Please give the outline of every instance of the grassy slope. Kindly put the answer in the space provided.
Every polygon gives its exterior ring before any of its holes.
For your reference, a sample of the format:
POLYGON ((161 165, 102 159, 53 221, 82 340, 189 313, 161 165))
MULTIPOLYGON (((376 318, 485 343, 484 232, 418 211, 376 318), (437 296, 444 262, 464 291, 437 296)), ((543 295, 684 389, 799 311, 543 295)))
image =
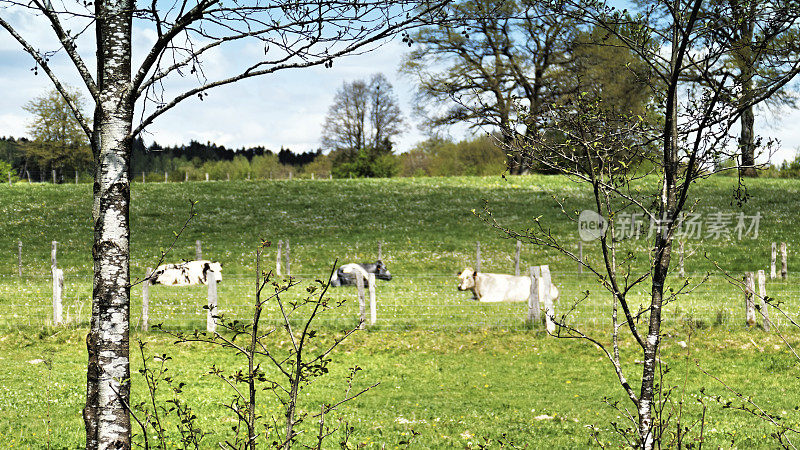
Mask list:
MULTIPOLYGON (((181 239, 173 259, 194 257, 194 239, 203 240, 205 256, 223 261, 228 281, 234 273, 251 279, 253 246, 259 237, 292 241, 293 272, 321 276, 334 258, 368 260, 375 258, 377 240, 383 240, 385 259, 400 282, 404 275, 429 273, 448 276, 473 261, 475 240, 481 240, 484 267, 506 272, 513 269, 513 243, 504 240, 471 213, 487 200, 499 221, 511 227, 525 228, 537 215, 558 234, 577 245, 576 225, 562 218, 551 195, 565 198, 568 209, 588 207, 589 197, 561 178, 535 176, 520 178, 474 178, 149 184, 133 186, 133 272, 138 273, 153 263, 187 215, 189 199, 198 200, 198 216, 181 239)), ((484 436, 495 439, 507 431, 513 440, 539 448, 576 448, 590 443, 585 425, 594 424, 605 429, 603 440, 613 439, 608 429, 617 414, 601 404, 603 396, 621 399, 607 364, 586 344, 548 339, 530 332, 474 329, 466 332, 371 332, 358 335, 336 359, 334 374, 311 393, 310 403, 340 398, 343 372, 356 362, 365 369, 365 378, 382 381, 381 387, 359 399, 345 413, 355 424, 359 441, 395 443, 412 428, 421 433, 416 447, 451 448, 484 436), (535 416, 556 414, 554 419, 535 420, 535 416)), ((53 418, 51 441, 62 447, 80 447, 85 355, 81 330, 43 331, 39 337, 4 329, 0 337, 0 448, 45 446, 48 410, 53 418), (53 371, 26 361, 53 357, 53 371)), ((38 289, 48 296, 47 280, 15 280, 17 239, 24 241, 26 273, 45 275, 49 270, 49 240, 59 240, 59 264, 70 277, 87 277, 79 287, 88 297, 91 268, 90 188, 86 185, 6 187, 0 194, 0 247, 8 255, 0 258, 0 303, 14 301, 15 292, 38 289)), ((709 386, 715 394, 730 396, 716 382, 702 375, 691 361, 697 356, 707 368, 732 385, 756 396, 775 411, 792 410, 797 403, 797 365, 774 346, 779 340, 755 334, 712 329, 695 336, 696 347, 687 367, 674 342, 687 339, 684 328, 674 323, 667 338, 664 358, 673 365, 671 384, 681 384, 685 373, 691 414, 698 414, 696 396, 700 386, 709 386), (751 336, 765 354, 750 344, 751 336)), ((797 266, 791 249, 797 248, 795 209, 800 202, 799 182, 787 180, 759 180, 748 188, 753 197, 744 210, 748 214, 763 213, 759 239, 738 242, 729 240, 688 243, 696 253, 687 262, 689 272, 711 269, 704 253, 734 273, 768 267, 770 241, 787 241, 790 246, 790 269, 797 266)), ((198 400, 198 394, 210 389, 202 374, 212 362, 234 364, 225 356, 171 347, 153 335, 153 353, 167 350, 175 356, 175 366, 192 384, 189 397, 201 403, 196 408, 216 433, 220 433, 218 403, 228 398, 226 393, 213 400, 198 400)), ((712 406, 706 437, 716 445, 773 447, 774 442, 762 438, 770 429, 746 414, 712 406)), ((697 187, 700 212, 739 211, 730 206, 732 179, 714 178, 697 187)), ((555 274, 574 270, 574 263, 549 251, 525 247, 522 264, 549 262, 555 274)), ((643 261, 645 240, 629 243, 643 261)), ((452 278, 443 281, 452 292, 452 278)))
MULTIPOLYGON (((520 230, 532 225, 536 217, 569 242, 577 246, 576 225, 563 217, 552 195, 565 200, 567 209, 582 209, 591 206, 589 195, 561 177, 534 176, 504 180, 497 177, 367 180, 180 183, 132 185, 132 269, 137 274, 157 260, 159 249, 165 248, 188 215, 190 200, 198 201, 198 215, 181 238, 172 259, 194 257, 194 240, 202 239, 205 256, 224 262, 226 273, 253 273, 252 251, 260 236, 274 241, 290 239, 295 273, 323 273, 333 259, 374 259, 378 240, 384 240, 384 252, 393 272, 450 274, 466 263, 473 263, 475 240, 481 240, 485 266, 507 271, 512 268, 513 244, 503 240, 469 211, 480 210, 485 199, 501 224, 520 230)), ((0 197, 0 215, 3 219, 0 248, 6 256, 0 259, 0 274, 16 273, 16 242, 23 241, 25 273, 48 274, 50 240, 59 240, 59 264, 69 274, 91 275, 91 194, 89 185, 18 185, 11 189, 4 188, 0 197)), ((733 240, 688 243, 736 272, 752 268, 752 260, 769 261, 769 242, 784 240, 793 248, 797 245, 795 209, 800 202, 800 183, 793 180, 758 180, 748 187, 752 198, 742 210, 749 215, 759 210, 763 216, 758 240, 748 239, 733 247, 733 240)), ((717 211, 740 212, 730 201, 735 179, 719 177, 704 181, 693 189, 699 200, 698 211, 707 214, 717 211)), ((574 263, 545 250, 526 248, 522 259, 529 263, 547 260, 557 270, 574 270, 574 263)), ((712 266, 700 257, 690 259, 690 269, 703 271, 712 266)), ((646 240, 639 240, 634 248, 643 249, 646 240)), ((790 253, 790 267, 794 261, 794 253, 790 253)))

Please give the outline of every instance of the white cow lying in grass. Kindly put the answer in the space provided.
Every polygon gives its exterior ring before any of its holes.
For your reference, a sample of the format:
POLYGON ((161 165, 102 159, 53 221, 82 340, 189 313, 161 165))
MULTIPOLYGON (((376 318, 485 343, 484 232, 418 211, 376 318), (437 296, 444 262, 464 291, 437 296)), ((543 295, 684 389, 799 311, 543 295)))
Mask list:
POLYGON ((158 266, 152 274, 150 280, 150 284, 156 284, 182 286, 200 284, 207 284, 208 276, 209 272, 214 272, 217 282, 221 281, 222 277, 221 273, 222 267, 220 263, 206 260, 194 260, 176 264, 169 264, 158 266))
MULTIPOLYGON (((476 272, 471 268, 465 268, 458 276, 460 281, 457 289, 462 291, 471 290, 478 301, 483 302, 522 302, 527 301, 530 295, 531 285, 531 278, 527 276, 514 276, 512 275, 476 272)), ((559 296, 559 292, 556 286, 551 283, 550 290, 550 297, 553 301, 557 300, 559 296)))

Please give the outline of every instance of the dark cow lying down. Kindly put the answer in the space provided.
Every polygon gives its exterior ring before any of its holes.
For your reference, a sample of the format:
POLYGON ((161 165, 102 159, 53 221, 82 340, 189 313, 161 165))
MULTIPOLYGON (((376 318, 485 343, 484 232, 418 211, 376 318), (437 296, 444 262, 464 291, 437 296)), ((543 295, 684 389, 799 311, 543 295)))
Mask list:
POLYGON ((369 285, 368 280, 368 274, 373 273, 377 279, 386 280, 391 280, 392 276, 382 261, 379 260, 374 263, 361 264, 353 263, 342 265, 338 269, 333 275, 330 281, 330 286, 335 287, 341 286, 356 285, 356 272, 360 272, 363 276, 365 288, 369 285))
MULTIPOLYGON (((468 290, 472 291, 476 299, 481 302, 520 302, 527 301, 530 295, 531 282, 531 278, 526 276, 514 276, 512 275, 477 272, 470 268, 465 268, 458 276, 460 280, 458 290, 468 290)), ((550 290, 550 298, 556 301, 559 296, 559 292, 556 286, 551 283, 550 290)))
POLYGON ((194 260, 176 264, 169 264, 158 266, 152 274, 150 280, 150 284, 156 284, 182 286, 200 284, 207 284, 209 272, 214 272, 217 283, 221 281, 222 277, 221 273, 222 267, 220 263, 206 260, 194 260))

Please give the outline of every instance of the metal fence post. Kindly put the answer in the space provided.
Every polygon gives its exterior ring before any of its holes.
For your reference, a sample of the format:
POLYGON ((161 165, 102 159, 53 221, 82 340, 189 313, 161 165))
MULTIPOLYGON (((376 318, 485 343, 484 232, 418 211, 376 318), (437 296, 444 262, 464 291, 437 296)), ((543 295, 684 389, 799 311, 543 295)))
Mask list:
POLYGON ((207 332, 212 333, 216 333, 216 323, 218 299, 217 294, 216 272, 212 271, 209 271, 207 280, 208 286, 208 300, 207 323, 207 332))

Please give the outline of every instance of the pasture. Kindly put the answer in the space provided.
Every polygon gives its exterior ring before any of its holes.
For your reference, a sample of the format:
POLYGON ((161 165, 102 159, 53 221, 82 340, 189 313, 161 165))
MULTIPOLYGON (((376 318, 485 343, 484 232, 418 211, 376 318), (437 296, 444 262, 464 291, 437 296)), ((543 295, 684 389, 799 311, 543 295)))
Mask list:
MULTIPOLYGON (((156 263, 189 215, 191 199, 197 212, 165 261, 194 258, 195 240, 202 240, 204 258, 223 262, 223 280, 219 286, 220 308, 227 317, 247 319, 253 298, 255 247, 260 239, 290 241, 291 270, 301 283, 286 296, 303 296, 305 286, 329 275, 333 262, 374 261, 381 240, 383 259, 395 279, 378 283, 378 324, 350 338, 335 355, 331 373, 308 391, 306 408, 341 397, 347 368, 356 364, 365 369, 357 379, 363 384, 380 381, 382 385, 347 405, 341 416, 355 427, 355 440, 373 448, 393 448, 415 432, 411 448, 454 448, 497 442, 505 433, 512 442, 534 448, 573 448, 596 444, 587 427, 597 426, 602 442, 615 442, 610 422, 625 423, 602 399, 624 400, 608 365, 590 343, 552 339, 524 325, 525 307, 518 304, 485 305, 470 301, 468 293, 456 291, 456 271, 474 264, 476 241, 480 241, 483 271, 514 273, 514 244, 477 217, 485 202, 501 225, 520 230, 532 226, 535 217, 577 250, 578 225, 562 215, 559 201, 570 211, 590 207, 590 195, 559 176, 451 178, 133 184, 132 195, 132 274, 137 278, 156 263)), ((85 337, 91 293, 91 187, 87 185, 16 185, 0 194, 3 228, 0 241, 0 447, 73 448, 82 445, 81 410, 85 377, 85 337), (64 270, 66 327, 50 327, 50 241, 58 240, 58 266, 64 270), (16 241, 23 242, 23 277, 17 277, 16 241)), ((683 405, 685 417, 695 421, 707 405, 704 438, 709 445, 772 448, 771 429, 764 421, 722 405, 733 394, 701 371, 708 371, 789 421, 797 420, 797 364, 778 335, 744 329, 743 295, 714 268, 715 262, 739 279, 743 272, 769 268, 771 242, 789 243, 789 281, 769 280, 768 294, 783 301, 790 316, 797 313, 797 225, 795 205, 800 204, 800 183, 792 180, 756 180, 747 187, 752 199, 741 209, 731 205, 734 178, 714 177, 696 186, 697 212, 707 215, 723 212, 761 215, 758 236, 687 240, 686 271, 695 284, 710 270, 710 278, 667 308, 663 359, 669 367, 668 384, 678 387, 670 405, 683 405), (689 341, 688 350, 676 344, 689 341)), ((173 355, 172 368, 187 380, 186 397, 211 433, 206 442, 209 449, 227 430, 222 404, 230 395, 204 374, 212 363, 233 368, 234 358, 195 346, 174 346, 161 333, 134 334, 150 343, 148 351, 173 355)), ((521 266, 549 264, 564 309, 589 292, 588 298, 573 311, 574 322, 602 336, 611 305, 591 275, 578 273, 576 263, 550 250, 524 245, 521 266)), ((202 328, 205 322, 205 286, 178 288, 155 286, 151 288, 151 321, 182 329, 202 328)), ((323 332, 332 335, 356 323, 358 307, 353 287, 330 290, 330 298, 346 302, 319 319, 323 332)), ((637 255, 636 266, 647 265, 646 238, 623 241, 622 246, 637 255)), ((142 286, 132 287, 132 321, 138 321, 142 286)), ((587 242, 582 249, 588 261, 600 261, 596 247, 587 242)), ((267 250, 261 267, 274 267, 274 246, 267 250)), ((795 344, 797 333, 783 326, 788 341, 795 344)), ((271 309, 264 320, 273 321, 278 311, 271 309)), ((264 414, 278 414, 274 406, 265 406, 264 414)), ((143 397, 134 378, 134 397, 143 397)), ((683 282, 674 275, 670 281, 675 288, 683 282)), ((646 286, 636 298, 646 300, 646 286)), ((142 360, 133 354, 134 368, 142 360)), ((628 353, 630 363, 639 355, 628 353)))

